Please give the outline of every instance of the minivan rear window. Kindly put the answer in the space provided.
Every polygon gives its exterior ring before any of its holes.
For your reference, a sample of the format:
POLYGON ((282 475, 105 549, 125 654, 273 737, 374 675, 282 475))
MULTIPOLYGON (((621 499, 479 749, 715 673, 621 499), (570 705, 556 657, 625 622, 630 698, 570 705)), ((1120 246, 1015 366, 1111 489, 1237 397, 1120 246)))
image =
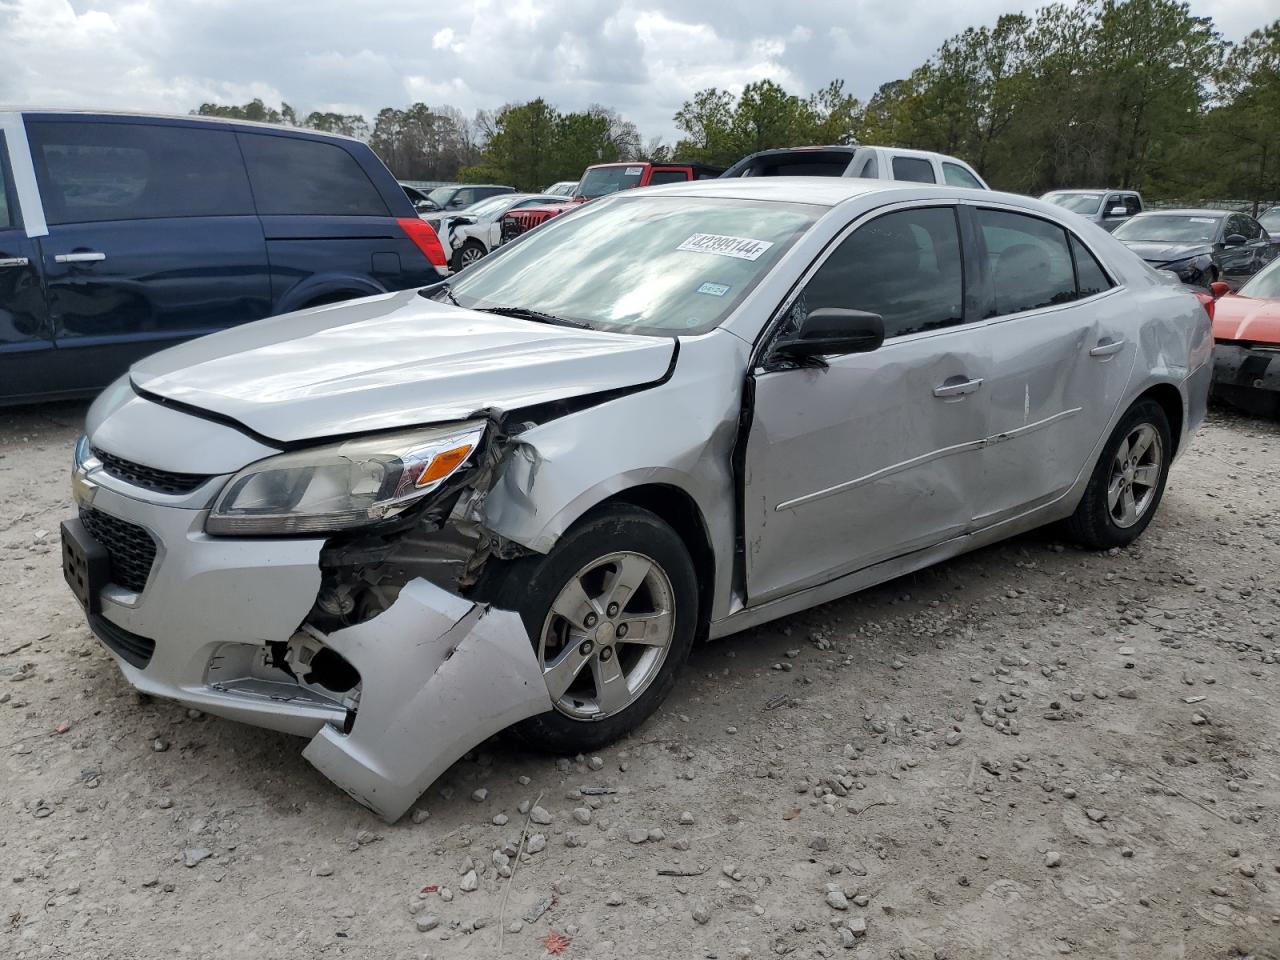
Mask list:
POLYGON ((337 144, 295 137, 240 133, 240 137, 258 210, 261 215, 347 216, 389 216, 389 211, 380 194, 353 156, 337 144))
POLYGON ((81 121, 28 120, 27 131, 47 221, 51 224, 185 217, 252 215, 254 211, 249 186, 234 136, 230 131, 174 125, 81 121))

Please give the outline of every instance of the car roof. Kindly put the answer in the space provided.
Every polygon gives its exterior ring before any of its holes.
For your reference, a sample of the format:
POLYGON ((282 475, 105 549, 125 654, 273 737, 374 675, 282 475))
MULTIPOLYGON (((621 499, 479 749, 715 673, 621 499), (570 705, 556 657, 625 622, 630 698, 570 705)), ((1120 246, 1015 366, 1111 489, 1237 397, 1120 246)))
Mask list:
MULTIPOLYGON (((1023 195, 1004 194, 989 190, 904 181, 846 177, 785 176, 781 177, 747 177, 719 178, 643 188, 643 194, 649 196, 681 195, 801 203, 832 207, 851 199, 868 194, 895 192, 902 194, 904 200, 941 193, 947 197, 981 198, 985 200, 1010 199, 1019 204, 1032 204, 1038 207, 1049 206, 1023 195)), ((632 194, 636 191, 621 191, 613 196, 632 194)))
POLYGON ((179 121, 200 124, 246 126, 293 134, 362 142, 356 138, 337 133, 317 130, 311 128, 263 122, 237 118, 194 114, 171 114, 118 110, 24 107, 0 109, 0 115, 15 114, 26 116, 66 116, 84 119, 105 118, 145 120, 179 121))
POLYGON ((1132 194, 1137 195, 1139 191, 1123 188, 1064 188, 1047 191, 1044 196, 1056 194, 1094 194, 1109 193, 1132 194))
POLYGON ((1147 217, 1159 215, 1188 216, 1223 218, 1238 211, 1215 209, 1179 208, 1177 209, 1149 209, 1135 216, 1142 217, 1147 217))
POLYGON ((514 188, 509 185, 486 183, 462 183, 460 184, 447 184, 431 189, 459 189, 480 187, 483 188, 498 188, 514 192, 514 188))

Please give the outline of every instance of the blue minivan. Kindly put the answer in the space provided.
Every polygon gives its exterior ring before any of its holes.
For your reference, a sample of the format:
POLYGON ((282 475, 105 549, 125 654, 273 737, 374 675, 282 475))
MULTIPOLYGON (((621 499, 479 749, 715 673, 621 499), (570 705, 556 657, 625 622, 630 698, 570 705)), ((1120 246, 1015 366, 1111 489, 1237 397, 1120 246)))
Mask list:
POLYGON ((122 373, 138 358, 181 341, 267 316, 336 301, 435 283, 447 276, 446 256, 432 228, 418 216, 403 189, 367 145, 357 140, 306 130, 203 117, 163 117, 64 111, 0 112, 0 405, 93 394, 122 373))

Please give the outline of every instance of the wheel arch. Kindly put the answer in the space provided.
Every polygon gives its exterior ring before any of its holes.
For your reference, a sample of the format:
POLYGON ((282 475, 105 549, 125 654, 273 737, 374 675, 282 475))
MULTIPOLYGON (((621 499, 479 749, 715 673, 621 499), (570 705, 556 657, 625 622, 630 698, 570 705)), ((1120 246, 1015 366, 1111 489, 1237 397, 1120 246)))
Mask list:
POLYGON ((715 583, 716 561, 706 520, 695 499, 686 491, 674 485, 661 483, 648 483, 620 490, 596 504, 583 515, 582 519, 603 508, 615 505, 629 505, 643 509, 658 516, 680 537, 694 565, 698 587, 698 619, 696 639, 704 639, 710 622, 715 583))
POLYGON ((1158 383, 1149 387, 1135 398, 1132 405, 1149 399, 1154 401, 1162 408, 1169 422, 1171 441, 1173 446, 1172 457, 1177 455, 1182 438, 1184 419, 1184 407, 1182 394, 1177 387, 1170 383, 1158 383))

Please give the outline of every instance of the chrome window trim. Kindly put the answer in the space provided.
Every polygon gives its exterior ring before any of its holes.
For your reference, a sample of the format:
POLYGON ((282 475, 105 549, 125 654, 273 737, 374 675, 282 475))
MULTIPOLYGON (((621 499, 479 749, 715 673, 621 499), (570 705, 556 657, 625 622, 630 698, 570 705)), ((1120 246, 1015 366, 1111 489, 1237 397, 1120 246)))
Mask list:
POLYGON ((23 115, 19 113, 0 113, 0 129, 3 133, 9 157, 9 165, 26 235, 29 239, 48 236, 48 229, 30 152, 23 115))

